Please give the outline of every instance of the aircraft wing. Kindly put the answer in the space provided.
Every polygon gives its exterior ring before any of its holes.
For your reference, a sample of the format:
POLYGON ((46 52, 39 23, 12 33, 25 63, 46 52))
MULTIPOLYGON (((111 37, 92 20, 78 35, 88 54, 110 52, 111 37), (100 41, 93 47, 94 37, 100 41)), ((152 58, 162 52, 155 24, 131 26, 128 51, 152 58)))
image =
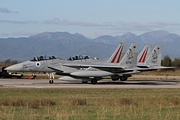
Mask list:
POLYGON ((75 68, 88 68, 85 70, 96 68, 94 69, 99 69, 99 70, 111 72, 115 73, 119 72, 132 71, 133 69, 128 68, 124 66, 113 65, 107 64, 96 64, 98 65, 94 64, 64 64, 63 66, 75 68))
POLYGON ((105 68, 124 68, 126 67, 116 65, 114 64, 115 65, 107 64, 74 64, 66 63, 68 64, 63 64, 63 66, 71 67, 76 68, 85 68, 89 67, 98 68, 102 68, 100 67, 105 68))
POLYGON ((62 69, 61 71, 59 67, 49 66, 47 67, 55 71, 59 72, 63 72, 62 69))

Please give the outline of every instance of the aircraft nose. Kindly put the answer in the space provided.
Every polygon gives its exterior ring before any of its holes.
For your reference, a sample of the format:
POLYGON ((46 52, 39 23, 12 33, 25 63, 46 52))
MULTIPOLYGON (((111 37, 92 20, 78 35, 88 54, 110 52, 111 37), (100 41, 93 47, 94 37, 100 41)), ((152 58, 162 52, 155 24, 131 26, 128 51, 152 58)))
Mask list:
POLYGON ((6 68, 5 69, 5 70, 10 71, 20 71, 22 67, 18 64, 10 66, 6 68))

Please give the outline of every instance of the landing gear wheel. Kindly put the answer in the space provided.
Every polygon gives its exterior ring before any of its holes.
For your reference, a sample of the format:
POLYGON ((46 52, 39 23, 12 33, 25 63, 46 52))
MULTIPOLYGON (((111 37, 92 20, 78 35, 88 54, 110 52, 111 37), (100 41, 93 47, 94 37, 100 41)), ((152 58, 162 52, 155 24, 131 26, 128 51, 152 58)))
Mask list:
POLYGON ((97 79, 93 78, 91 81, 91 84, 97 84, 97 79))
POLYGON ((124 76, 119 78, 121 79, 119 80, 123 81, 127 81, 128 77, 124 76))
POLYGON ((51 80, 49 80, 49 84, 51 84, 51 80))
POLYGON ((53 84, 55 82, 53 80, 49 80, 49 84, 53 84))

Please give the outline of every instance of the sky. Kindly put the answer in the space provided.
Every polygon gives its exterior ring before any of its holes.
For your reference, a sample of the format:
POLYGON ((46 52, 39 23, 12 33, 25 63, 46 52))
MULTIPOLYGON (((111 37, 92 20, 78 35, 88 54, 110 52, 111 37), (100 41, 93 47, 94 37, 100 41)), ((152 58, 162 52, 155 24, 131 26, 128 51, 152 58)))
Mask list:
POLYGON ((146 32, 154 31, 159 30, 164 30, 173 33, 180 34, 180 0, 0 0, 0 38, 17 37, 26 37, 40 33, 45 32, 69 32, 73 34, 76 33, 82 34, 89 38, 94 38, 103 35, 109 35, 116 36, 131 32, 138 35, 142 34, 146 32))

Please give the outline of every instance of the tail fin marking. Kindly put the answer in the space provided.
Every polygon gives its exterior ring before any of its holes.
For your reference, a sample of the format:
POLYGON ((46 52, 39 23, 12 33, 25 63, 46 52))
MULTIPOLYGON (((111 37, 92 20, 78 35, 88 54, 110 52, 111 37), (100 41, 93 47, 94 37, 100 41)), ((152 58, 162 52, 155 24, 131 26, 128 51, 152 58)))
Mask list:
MULTIPOLYGON (((117 57, 117 55, 118 55, 121 48, 119 48, 111 62, 112 63, 114 63, 117 57)), ((119 57, 117 58, 120 58, 120 54, 119 57)))
POLYGON ((119 63, 122 56, 123 46, 121 46, 116 53, 112 61, 110 62, 113 63, 119 63), (117 57, 118 55, 118 59, 117 57), (115 62, 115 60, 116 60, 116 61, 115 62))
POLYGON ((120 62, 122 58, 125 53, 125 48, 126 44, 124 43, 120 43, 112 55, 107 62, 108 63, 119 63, 120 62))
POLYGON ((122 48, 118 57, 117 63, 121 62, 120 61, 120 59, 122 56, 123 45, 122 48))
POLYGON ((140 62, 144 63, 147 55, 148 49, 149 48, 146 48, 138 62, 140 62))
POLYGON ((135 67, 137 66, 137 62, 138 50, 138 44, 136 43, 135 43, 131 44, 131 45, 127 51, 122 59, 119 64, 120 66, 135 67))
POLYGON ((160 66, 161 64, 161 58, 162 52, 161 54, 162 49, 161 51, 162 47, 160 44, 157 44, 151 53, 149 57, 148 56, 147 64, 151 66, 160 66))

